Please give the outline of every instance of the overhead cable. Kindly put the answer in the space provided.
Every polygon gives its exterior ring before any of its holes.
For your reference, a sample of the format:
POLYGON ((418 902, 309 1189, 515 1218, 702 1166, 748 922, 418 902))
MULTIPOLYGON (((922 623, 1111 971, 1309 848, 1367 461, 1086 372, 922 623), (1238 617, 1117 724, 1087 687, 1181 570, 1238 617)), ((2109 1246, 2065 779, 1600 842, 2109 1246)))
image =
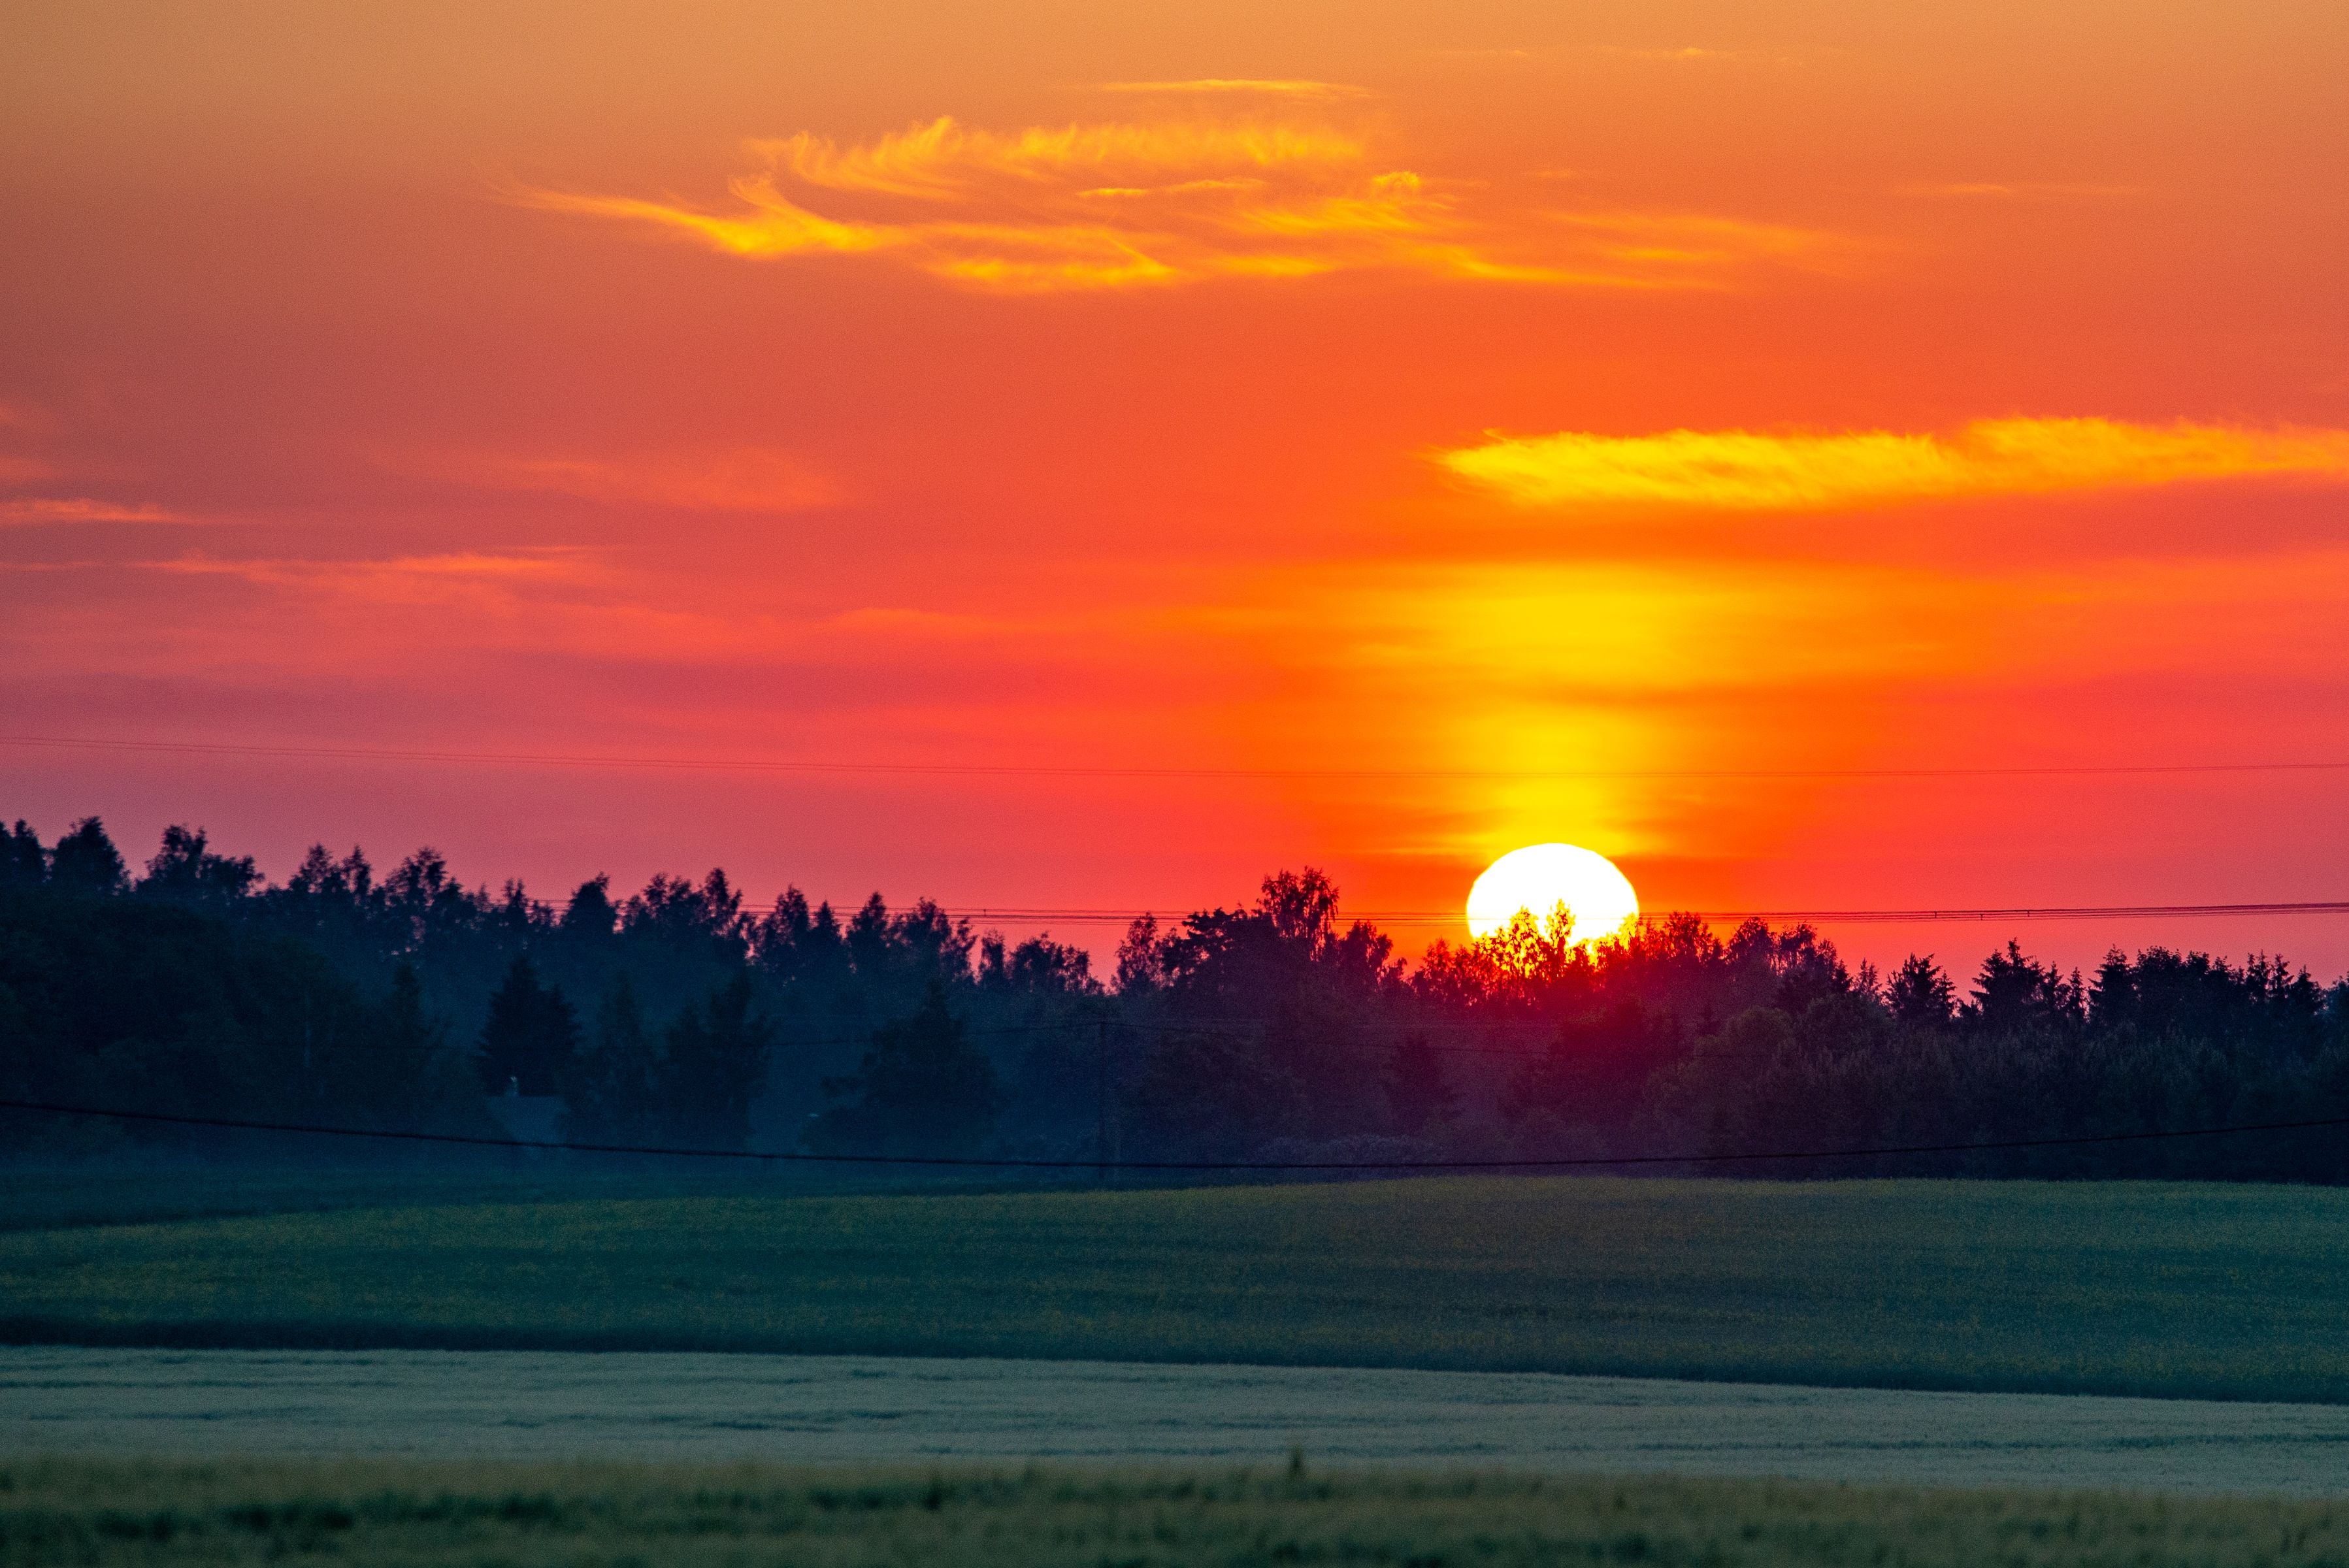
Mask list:
POLYGON ((402 1130, 378 1130, 132 1110, 0 1099, 0 1109, 199 1128, 534 1151, 812 1164, 999 1170, 1090 1171, 1102 1172, 1450 1171, 1815 1161, 2084 1147, 2349 1127, 2349 1116, 2135 1132, 1869 1147, 1609 1156, 1459 1160, 1200 1161, 1115 1161, 1027 1159, 1004 1157, 835 1154, 563 1141, 546 1142, 402 1130))
POLYGON ((1889 779, 2294 774, 2349 771, 2349 759, 2265 759, 2193 762, 1884 767, 1880 768, 1421 769, 1226 767, 741 758, 282 744, 0 734, 0 745, 187 755, 708 771, 809 774, 1200 779, 1223 779, 1381 781, 1458 780, 1618 780, 1889 779))

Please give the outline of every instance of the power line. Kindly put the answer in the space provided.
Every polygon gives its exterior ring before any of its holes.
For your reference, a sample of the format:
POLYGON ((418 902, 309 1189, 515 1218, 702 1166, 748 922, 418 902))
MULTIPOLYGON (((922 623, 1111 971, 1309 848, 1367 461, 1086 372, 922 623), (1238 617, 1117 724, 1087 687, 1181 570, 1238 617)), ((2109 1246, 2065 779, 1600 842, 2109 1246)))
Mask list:
MULTIPOLYGON (((1674 911, 1671 914, 1638 916, 1640 925, 1652 926, 1682 913, 1710 923, 1741 923, 1747 920, 1826 923, 1905 923, 2066 921, 2152 918, 2230 918, 2254 916, 2349 914, 2349 900, 2233 903, 1882 908, 1804 908, 1674 911)), ((1155 911, 974 906, 939 909, 951 919, 1062 926, 1125 924, 1157 914, 1155 911)), ((1342 912, 1342 919, 1382 925, 1463 925, 1464 917, 1458 912, 1354 910, 1342 912)))
MULTIPOLYGON (((1747 920, 1826 923, 1898 923, 2078 921, 2137 918, 2228 918, 2250 916, 2349 914, 2349 900, 2152 904, 1970 906, 1901 908, 1804 908, 1680 911, 1636 917, 1641 926, 1651 927, 1684 914, 1709 923, 1741 923, 1747 920)), ((1119 925, 1158 916, 1156 911, 979 906, 940 907, 939 913, 952 919, 1043 925, 1119 925)), ((1464 918, 1457 912, 1404 910, 1348 910, 1340 918, 1380 925, 1462 925, 1464 918)))
POLYGON ((937 1156, 847 1155, 571 1142, 537 1143, 463 1134, 361 1129, 117 1109, 0 1099, 1 1109, 204 1128, 527 1150, 797 1163, 1018 1170, 1074 1170, 1148 1172, 1232 1172, 1512 1170, 1713 1164, 1881 1158, 2103 1145, 2349 1127, 2349 1116, 2189 1129, 2059 1137, 1838 1149, 1560 1158, 1413 1161, 1101 1161, 937 1156))
MULTIPOLYGON (((1426 1045, 1428 1049, 1448 1054, 1489 1055, 1531 1059, 1554 1041, 1565 1020, 1523 1017, 1500 1019, 1436 1019, 1415 1022, 1378 1018, 1340 1020, 1327 1026, 1354 1044, 1366 1035, 1381 1033, 1391 1037, 1368 1043, 1397 1046, 1412 1036, 1456 1034, 1495 1038, 1510 1036, 1532 1039, 1532 1047, 1426 1045)), ((1136 1020, 1097 1012, 1050 1023, 1011 1026, 961 1026, 965 1037, 995 1037, 1062 1034, 1072 1037, 1105 1026, 1112 1031, 1173 1037, 1209 1035, 1226 1037, 1277 1028, 1281 1021, 1269 1016, 1181 1020, 1136 1020)), ((781 1043, 793 1050, 871 1046, 878 1033, 905 1023, 899 1018, 875 1024, 863 1034, 825 1037, 781 1036, 781 1043)), ((505 1047, 502 1056, 543 1058, 554 1053, 555 1047, 543 1044, 525 1047, 505 1047)), ((1768 1053, 1705 1052, 1686 1059, 1768 1053)))
POLYGON ((0 745, 191 755, 591 768, 640 768, 664 770, 768 772, 804 774, 1200 779, 1230 779, 1377 781, 1488 780, 1495 781, 1652 781, 1974 779, 2291 774, 2349 771, 2349 759, 2279 760, 2126 764, 2029 764, 1974 767, 1475 769, 1332 769, 949 762, 941 763, 524 752, 425 748, 349 747, 19 735, 0 735, 0 745))

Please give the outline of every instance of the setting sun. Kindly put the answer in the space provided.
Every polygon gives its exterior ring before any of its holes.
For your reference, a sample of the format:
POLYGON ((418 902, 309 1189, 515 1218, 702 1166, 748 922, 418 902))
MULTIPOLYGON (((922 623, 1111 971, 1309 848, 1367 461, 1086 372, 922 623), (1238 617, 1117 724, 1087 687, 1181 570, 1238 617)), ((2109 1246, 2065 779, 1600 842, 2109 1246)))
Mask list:
POLYGON ((1498 858, 1473 884, 1466 905, 1466 920, 1472 935, 1480 938, 1504 928, 1520 910, 1544 921, 1561 904, 1570 913, 1577 942, 1588 943, 1613 935, 1640 913, 1636 893, 1625 875, 1605 857, 1588 850, 1562 843, 1546 843, 1518 849, 1498 858))

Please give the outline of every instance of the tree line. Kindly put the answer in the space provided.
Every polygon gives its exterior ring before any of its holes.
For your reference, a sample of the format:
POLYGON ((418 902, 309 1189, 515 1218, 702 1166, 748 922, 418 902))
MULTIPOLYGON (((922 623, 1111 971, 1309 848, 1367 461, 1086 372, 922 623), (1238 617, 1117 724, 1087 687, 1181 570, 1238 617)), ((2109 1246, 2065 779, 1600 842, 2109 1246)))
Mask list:
MULTIPOLYGON (((2349 1115, 2349 980, 2324 985, 2278 958, 2115 951, 2090 975, 2057 970, 2009 943, 1961 975, 1920 954, 1889 974, 1849 966, 1815 929, 1749 922, 1725 935, 1685 914, 1580 944, 1564 911, 1403 963, 1372 926, 1340 921, 1337 887, 1314 870, 1270 875, 1249 904, 1133 923, 1102 976, 1085 950, 1040 935, 1013 944, 922 901, 894 910, 877 893, 845 915, 793 890, 754 910, 723 873, 659 877, 623 896, 599 875, 556 901, 460 884, 429 849, 378 874, 364 852, 314 850, 282 884, 179 826, 135 873, 95 818, 47 844, 23 821, 0 831, 0 1099, 496 1136, 502 1099, 552 1106, 569 1141, 886 1155, 977 1155, 1068 1161, 1592 1161, 1686 1152, 1736 1155, 2075 1140, 2349 1115)), ((2326 1130, 1732 1164, 1737 1173, 2151 1174, 2332 1181, 2349 1179, 2349 1136, 2326 1130)), ((15 1114, 0 1121, 19 1157, 64 1157, 119 1147, 219 1147, 188 1130, 15 1114)))

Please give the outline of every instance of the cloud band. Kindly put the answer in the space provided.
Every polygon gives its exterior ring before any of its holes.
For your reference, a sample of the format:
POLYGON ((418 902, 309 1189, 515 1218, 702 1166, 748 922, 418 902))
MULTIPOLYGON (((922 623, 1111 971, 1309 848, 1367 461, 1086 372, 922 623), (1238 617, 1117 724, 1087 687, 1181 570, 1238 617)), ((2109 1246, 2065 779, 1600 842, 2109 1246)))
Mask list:
POLYGON ((1935 498, 2119 488, 2261 475, 2349 479, 2349 431, 2320 429, 2262 430, 2182 421, 2158 426, 2094 418, 2010 418, 1976 421, 1950 435, 1878 431, 1780 434, 1685 429, 1630 438, 1573 432, 1530 438, 1502 437, 1435 455, 1439 465, 1481 489, 1530 507, 1629 504, 1743 511, 1828 510, 1935 498))

